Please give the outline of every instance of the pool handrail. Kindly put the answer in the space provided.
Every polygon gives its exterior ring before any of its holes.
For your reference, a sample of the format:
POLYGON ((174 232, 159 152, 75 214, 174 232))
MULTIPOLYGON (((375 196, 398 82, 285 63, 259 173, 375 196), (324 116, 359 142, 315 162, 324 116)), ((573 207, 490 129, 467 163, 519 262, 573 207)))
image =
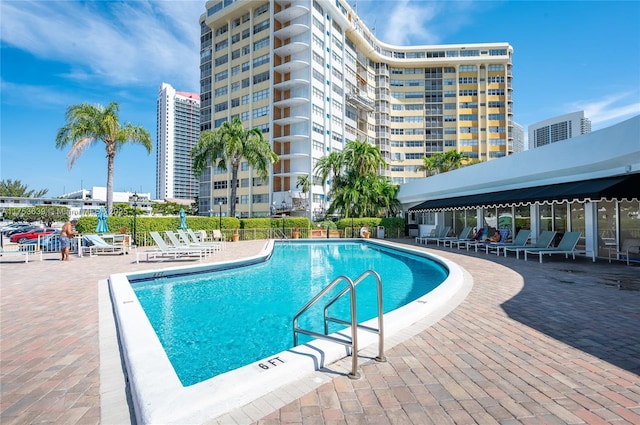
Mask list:
POLYGON ((382 285, 381 278, 378 273, 373 270, 368 270, 363 273, 354 281, 348 277, 343 275, 337 277, 326 287, 322 290, 294 315, 293 322, 294 347, 298 345, 298 333, 303 333, 321 339, 328 340, 343 345, 351 347, 352 363, 352 371, 347 375, 352 379, 359 379, 358 366, 358 343, 357 332, 358 328, 379 334, 379 354, 375 359, 380 362, 385 362, 384 347, 383 311, 382 302, 382 285), (378 329, 373 328, 357 324, 356 299, 356 285, 365 279, 370 274, 376 278, 377 283, 378 309, 378 329), (329 291, 342 281, 346 281, 349 286, 344 289, 334 297, 325 305, 324 312, 325 334, 320 333, 298 327, 298 317, 312 306, 329 291), (351 320, 347 321, 340 319, 328 316, 328 308, 347 292, 350 292, 351 320), (351 341, 333 336, 328 335, 328 321, 349 325, 351 328, 351 341))

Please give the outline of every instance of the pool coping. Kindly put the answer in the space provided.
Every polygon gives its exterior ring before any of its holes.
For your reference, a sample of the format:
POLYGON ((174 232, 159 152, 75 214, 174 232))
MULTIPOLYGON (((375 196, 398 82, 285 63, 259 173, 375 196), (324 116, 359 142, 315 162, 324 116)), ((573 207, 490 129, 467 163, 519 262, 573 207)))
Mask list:
MULTIPOLYGON (((273 240, 268 240, 258 255, 230 261, 194 266, 166 268, 159 270, 114 274, 109 277, 109 283, 132 399, 134 411, 138 423, 203 423, 224 415, 247 404, 345 358, 348 354, 347 348, 327 341, 314 341, 188 387, 182 386, 129 283, 129 278, 136 280, 170 275, 213 270, 263 261, 269 257, 275 244, 273 240)), ((472 282, 469 274, 456 264, 437 255, 408 247, 371 239, 367 242, 430 258, 449 269, 449 274, 443 283, 427 294, 400 308, 385 314, 385 348, 411 337, 405 330, 416 322, 427 320, 434 323, 462 302, 471 289, 472 282)), ((359 357, 365 352, 377 349, 377 334, 359 333, 359 357)), ((364 325, 376 326, 377 319, 372 319, 364 325)))

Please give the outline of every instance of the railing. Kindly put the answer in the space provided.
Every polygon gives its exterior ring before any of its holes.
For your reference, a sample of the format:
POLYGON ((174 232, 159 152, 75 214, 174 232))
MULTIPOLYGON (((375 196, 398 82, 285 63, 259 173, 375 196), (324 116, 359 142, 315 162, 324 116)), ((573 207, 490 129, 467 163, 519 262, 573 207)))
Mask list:
POLYGON ((381 279, 378 273, 372 270, 367 270, 354 281, 346 276, 340 276, 335 279, 294 315, 293 322, 293 330, 294 346, 298 346, 298 333, 303 333, 319 339, 323 339, 343 345, 351 347, 352 365, 352 371, 348 376, 352 379, 358 379, 360 376, 358 372, 358 329, 378 334, 378 355, 375 359, 380 362, 386 361, 384 354, 383 304, 382 295, 382 284, 381 279), (369 275, 373 275, 376 279, 377 287, 378 329, 358 324, 357 320, 356 301, 356 286, 365 279, 369 275), (345 280, 348 286, 341 291, 326 304, 324 308, 324 334, 301 328, 298 325, 298 320, 301 315, 320 300, 324 296, 337 285, 345 280), (350 295, 350 309, 351 317, 349 321, 334 317, 329 316, 329 308, 343 296, 348 292, 350 295), (351 340, 338 337, 329 335, 328 325, 330 321, 350 326, 351 332, 351 340))

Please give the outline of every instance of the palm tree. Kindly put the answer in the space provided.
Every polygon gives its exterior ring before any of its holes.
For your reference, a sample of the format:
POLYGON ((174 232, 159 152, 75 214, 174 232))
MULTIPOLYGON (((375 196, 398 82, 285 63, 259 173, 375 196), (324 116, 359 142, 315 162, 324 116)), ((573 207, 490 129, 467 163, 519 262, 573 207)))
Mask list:
POLYGON ((377 216, 382 208, 387 209, 392 205, 396 205, 395 195, 397 192, 385 187, 392 184, 389 179, 378 175, 379 170, 387 167, 379 148, 366 142, 356 141, 350 141, 341 154, 337 153, 331 161, 325 158, 316 164, 316 170, 325 179, 330 172, 334 173, 334 178, 330 193, 332 197, 332 202, 328 212, 340 211, 345 217, 370 215, 377 216), (390 194, 392 198, 387 198, 390 194))
POLYGON ((71 144, 67 158, 69 170, 88 147, 100 141, 104 142, 107 156, 107 213, 111 215, 113 207, 113 180, 115 155, 125 143, 129 142, 143 145, 150 155, 152 148, 152 142, 148 131, 140 126, 135 126, 130 123, 120 124, 118 115, 119 107, 118 102, 111 102, 106 108, 101 105, 78 104, 68 107, 66 114, 66 125, 58 130, 56 138, 56 146, 59 150, 71 144))
POLYGON ((437 174, 446 172, 463 167, 463 162, 468 161, 469 157, 465 154, 461 154, 457 150, 453 149, 443 153, 436 153, 429 157, 423 157, 423 165, 417 167, 415 171, 425 171, 426 177, 437 174))
POLYGON ((301 188, 302 193, 305 195, 305 201, 307 201, 307 206, 310 205, 307 198, 307 193, 309 193, 311 188, 311 182, 308 175, 304 175, 302 176, 298 176, 296 186, 296 188, 301 188))
POLYGON ((377 174, 379 169, 385 166, 386 164, 379 148, 366 142, 356 140, 348 143, 345 147, 343 154, 344 162, 349 170, 358 176, 362 176, 368 174, 377 174))
POLYGON ((232 122, 224 122, 217 130, 206 130, 200 134, 200 139, 192 151, 193 170, 196 175, 201 175, 207 166, 214 166, 223 171, 227 171, 231 166, 231 185, 230 216, 235 217, 238 174, 241 159, 245 158, 250 166, 254 167, 260 178, 264 179, 268 177, 269 166, 279 160, 277 154, 273 152, 269 143, 264 137, 262 131, 257 128, 249 130, 245 129, 240 119, 236 117, 232 122))
POLYGON ((468 160, 468 155, 459 153, 457 150, 453 149, 442 154, 441 172, 445 172, 460 168, 462 167, 464 161, 468 160))
POLYGON ((6 179, 8 180, 0 180, 0 196, 19 197, 27 197, 40 198, 44 196, 48 193, 48 189, 42 189, 37 191, 33 190, 34 189, 29 190, 27 185, 18 180, 6 179))
POLYGON ((315 175, 321 178, 325 200, 327 199, 326 186, 327 178, 331 175, 331 187, 335 187, 339 179, 340 179, 343 166, 343 156, 337 151, 332 151, 329 155, 325 156, 318 160, 314 169, 315 175))
POLYGON ((438 157, 434 155, 429 157, 425 156, 422 158, 423 164, 417 167, 415 171, 425 171, 425 177, 428 177, 437 173, 438 169, 437 164, 438 157))

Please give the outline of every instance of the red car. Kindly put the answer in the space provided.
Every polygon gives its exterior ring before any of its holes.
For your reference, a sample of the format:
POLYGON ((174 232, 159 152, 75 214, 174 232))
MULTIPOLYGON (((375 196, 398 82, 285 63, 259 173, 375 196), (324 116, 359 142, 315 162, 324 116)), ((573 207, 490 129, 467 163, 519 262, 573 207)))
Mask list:
POLYGON ((27 241, 27 240, 36 239, 39 237, 43 237, 52 233, 57 229, 51 228, 40 228, 42 229, 37 229, 26 232, 16 233, 10 237, 10 241, 14 243, 23 243, 27 241))

